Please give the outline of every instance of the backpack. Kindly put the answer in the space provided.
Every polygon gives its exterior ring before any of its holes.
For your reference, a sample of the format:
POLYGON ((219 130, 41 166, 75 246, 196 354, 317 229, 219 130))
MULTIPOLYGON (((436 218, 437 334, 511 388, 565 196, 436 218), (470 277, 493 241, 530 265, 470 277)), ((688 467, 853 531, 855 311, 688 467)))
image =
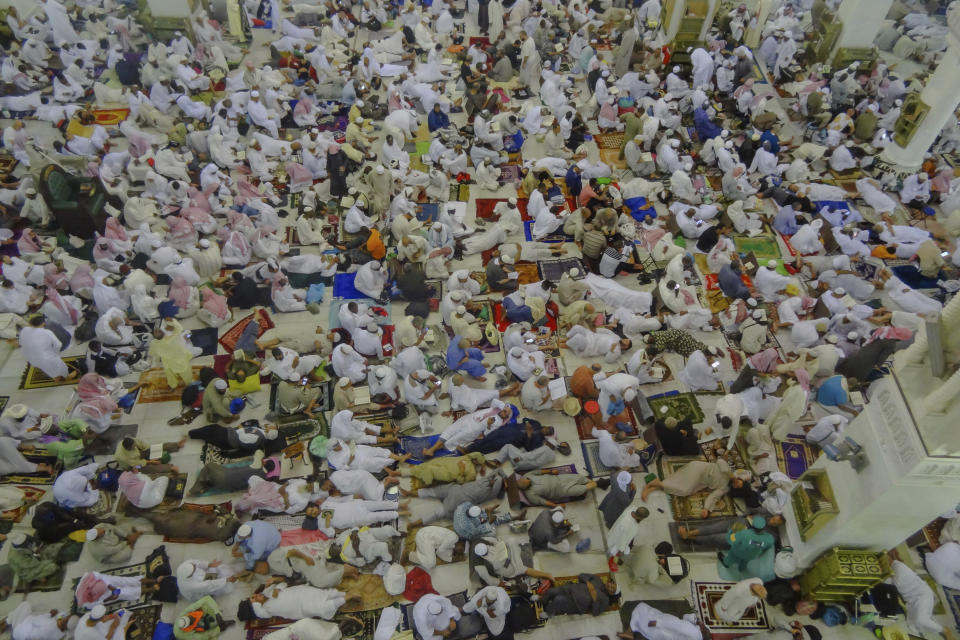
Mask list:
POLYGON ((59 542, 72 532, 81 529, 89 529, 96 525, 97 520, 89 516, 77 514, 70 510, 65 508, 53 501, 39 503, 34 509, 34 514, 30 522, 35 531, 35 537, 42 542, 49 543, 59 542))
POLYGON ((109 461, 104 466, 97 474, 97 484, 99 489, 112 492, 117 490, 119 478, 122 473, 116 461, 109 461))

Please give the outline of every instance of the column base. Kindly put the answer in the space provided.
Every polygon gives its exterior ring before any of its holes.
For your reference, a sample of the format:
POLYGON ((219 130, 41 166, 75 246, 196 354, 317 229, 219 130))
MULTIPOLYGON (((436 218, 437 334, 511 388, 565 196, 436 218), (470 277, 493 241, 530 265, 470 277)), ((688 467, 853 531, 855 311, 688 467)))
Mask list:
POLYGON ((890 157, 885 149, 881 154, 875 157, 875 169, 885 173, 892 173, 901 178, 914 174, 921 168, 922 161, 912 164, 905 164, 897 160, 890 157))

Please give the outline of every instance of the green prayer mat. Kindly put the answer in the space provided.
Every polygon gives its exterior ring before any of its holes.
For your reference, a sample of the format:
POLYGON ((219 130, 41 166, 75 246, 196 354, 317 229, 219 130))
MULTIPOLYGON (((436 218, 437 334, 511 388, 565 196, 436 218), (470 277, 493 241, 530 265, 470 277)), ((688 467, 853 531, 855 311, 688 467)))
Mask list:
MULTIPOLYGON (((59 566, 58 571, 43 580, 33 582, 29 591, 46 592, 57 591, 62 588, 66 573, 68 563, 74 562, 78 560, 81 554, 83 547, 83 543, 74 541, 68 539, 58 552, 56 560, 59 566)), ((18 584, 17 593, 24 593, 25 591, 23 584, 18 584)))
POLYGON ((778 260, 782 258, 782 254, 778 243, 775 236, 771 235, 758 235, 753 237, 743 236, 736 236, 733 238, 736 249, 739 253, 753 253, 757 259, 765 261, 772 259, 778 260))
POLYGON ((686 418, 690 419, 692 424, 698 424, 704 421, 705 416, 694 393, 689 392, 650 398, 647 400, 657 420, 669 417, 673 417, 680 421, 686 418), (663 407, 667 407, 667 413, 662 412, 663 407))

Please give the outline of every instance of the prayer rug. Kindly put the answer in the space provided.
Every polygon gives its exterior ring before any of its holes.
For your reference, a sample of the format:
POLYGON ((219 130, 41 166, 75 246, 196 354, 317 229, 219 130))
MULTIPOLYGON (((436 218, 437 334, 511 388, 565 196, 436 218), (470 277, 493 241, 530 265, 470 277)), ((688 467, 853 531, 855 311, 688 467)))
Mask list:
MULTIPOLYGON (((409 556, 411 552, 416 551, 415 537, 417 532, 423 527, 417 527, 413 528, 409 528, 403 539, 401 562, 406 565, 409 561, 409 556)), ((467 561, 466 545, 459 545, 454 550, 451 562, 447 562, 437 557, 437 565, 444 565, 467 561)))
POLYGON ((50 377, 41 370, 31 365, 28 365, 21 378, 19 389, 26 390, 57 387, 67 385, 73 385, 77 383, 80 375, 84 373, 86 368, 84 355, 63 357, 63 361, 67 365, 69 372, 78 374, 73 378, 58 381, 50 377))
MULTIPOLYGON (((701 443, 700 447, 703 457, 709 462, 713 462, 717 460, 717 448, 725 452, 728 442, 728 437, 722 437, 710 441, 701 443)), ((727 457, 732 469, 744 469, 748 468, 740 452, 738 445, 734 444, 727 457)))
MULTIPOLYGON (((405 436, 401 438, 399 448, 399 454, 410 454, 412 460, 424 461, 423 451, 437 442, 440 438, 440 434, 425 436, 405 436)), ((452 452, 444 448, 440 448, 436 452, 433 457, 450 456, 459 455, 455 452, 452 452)))
MULTIPOLYGON (((476 218, 489 221, 499 220, 494 213, 494 208, 501 202, 508 202, 507 198, 476 198, 476 218)), ((521 214, 522 219, 528 219, 526 212, 526 208, 528 200, 525 198, 517 198, 517 207, 521 214)))
POLYGON ((4 154, 0 156, 0 173, 4 174, 8 174, 12 172, 20 162, 12 156, 4 154))
POLYGON ((533 262, 519 262, 515 264, 515 268, 518 274, 518 280, 519 284, 524 285, 534 283, 541 280, 538 263, 533 262))
POLYGON ((538 262, 539 274, 541 279, 558 283, 562 275, 575 268, 579 270, 579 275, 574 279, 583 279, 586 271, 580 258, 564 258, 556 260, 538 262))
MULTIPOLYGON (((232 354, 223 354, 219 355, 215 355, 213 359, 213 365, 212 367, 219 377, 226 378, 227 367, 233 358, 232 354)), ((260 375, 260 380, 261 384, 269 384, 271 379, 270 374, 260 375)), ((255 353, 256 358, 262 361, 264 357, 264 351, 259 351, 255 353)))
POLYGON ((267 330, 274 328, 275 325, 266 309, 260 308, 237 322, 220 337, 219 342, 228 353, 232 353, 235 349, 236 345, 248 324, 256 317, 259 325, 258 337, 262 336, 267 330))
MULTIPOLYGON (((561 227, 544 237, 537 240, 537 241, 547 243, 553 243, 574 242, 574 237, 565 235, 561 227)), ((534 241, 532 230, 534 224, 534 220, 528 220, 523 222, 525 239, 528 241, 534 241)))
POLYGON ((353 300, 360 299, 369 299, 369 297, 355 288, 354 281, 357 273, 338 273, 334 276, 333 289, 332 294, 334 298, 349 299, 353 300))
POLYGON ((910 288, 918 290, 931 289, 938 289, 938 277, 930 277, 924 276, 913 263, 908 265, 896 266, 891 267, 891 271, 910 288))
POLYGON ((813 446, 807 443, 805 437, 796 435, 788 435, 782 440, 777 442, 775 450, 778 467, 789 477, 794 480, 800 477, 813 463, 819 455, 819 451, 813 446))
MULTIPOLYGON (((173 510, 179 507, 187 487, 187 474, 180 474, 168 473, 158 475, 165 475, 170 478, 164 499, 156 506, 151 508, 151 510, 160 512, 173 510)), ((124 494, 118 492, 116 511, 131 516, 135 516, 142 513, 142 510, 136 507, 126 499, 124 494)), ((149 474, 152 476, 158 474, 149 474)))
MULTIPOLYGON (((221 517, 231 515, 233 511, 232 501, 225 502, 216 504, 210 504, 184 503, 180 505, 180 509, 185 510, 197 511, 203 513, 216 514, 221 517)), ((172 543, 202 543, 205 541, 200 539, 174 538, 165 536, 162 541, 172 543)), ((201 460, 203 463, 203 456, 201 453, 201 460)), ((213 542, 209 538, 206 542, 213 542)))
POLYGON ((10 474, 0 476, 0 484, 9 484, 42 485, 53 484, 62 466, 59 462, 56 455, 51 453, 36 451, 36 452, 23 452, 24 458, 33 463, 44 464, 50 465, 54 469, 53 473, 44 472, 40 472, 29 474, 10 474))
POLYGON ((647 398, 648 403, 656 418, 673 417, 680 421, 688 417, 694 425, 704 422, 705 415, 696 398, 696 394, 689 392, 683 393, 673 392, 655 395, 647 398), (666 407, 666 412, 662 411, 666 407))
POLYGON ((465 202, 469 201, 470 193, 470 186, 467 184, 456 184, 451 185, 449 201, 458 201, 465 202))
MULTIPOLYGON (((112 569, 105 569, 99 572, 110 576, 121 577, 138 577, 143 578, 148 576, 147 565, 145 561, 139 563, 112 569)), ((134 601, 128 600, 116 600, 102 603, 108 614, 124 608, 128 610, 147 605, 150 600, 150 592, 143 591, 140 598, 134 601)), ((86 612, 86 609, 80 610, 75 599, 73 600, 72 611, 76 614, 81 615, 86 612)), ((75 593, 81 578, 75 578, 72 584, 72 591, 75 593)))
POLYGON ((585 442, 581 442, 581 446, 587 475, 593 478, 607 477, 614 470, 608 467, 600 461, 599 454, 599 441, 595 440, 585 442))
MULTIPOLYGON (((707 291, 719 291, 720 289, 717 274, 709 273, 704 276, 704 285, 707 291)), ((751 278, 745 273, 741 273, 740 278, 744 285, 752 289, 753 285, 751 278)))
POLYGON ((725 310, 730 307, 731 301, 718 289, 708 291, 704 291, 703 294, 709 307, 711 313, 715 314, 725 310))
MULTIPOLYGON (((701 514, 710 492, 702 491, 688 496, 670 496, 674 520, 686 520, 701 519, 701 514)), ((689 462, 700 458, 669 458, 661 457, 658 463, 661 478, 664 480, 689 462)), ((736 515, 735 505, 730 495, 725 495, 722 499, 718 500, 711 513, 710 517, 731 517, 736 515)))
POLYGON ((431 223, 437 221, 439 214, 439 204, 432 202, 424 202, 417 205, 416 216, 417 220, 424 223, 431 223))
MULTIPOLYGON (((572 575, 570 576, 556 576, 550 581, 552 582, 551 587, 561 586, 565 584, 576 583, 580 580, 578 575, 572 575)), ((609 572, 603 572, 594 574, 598 577, 605 583, 614 579, 609 572)), ((608 612, 619 611, 621 607, 618 600, 602 612, 604 613, 608 612)))
POLYGON ((616 132, 602 133, 593 136, 600 150, 615 149, 619 151, 624 139, 624 134, 621 130, 616 132))
POLYGON ((681 554, 686 553, 711 553, 727 548, 708 543, 698 539, 686 540, 679 535, 678 528, 682 526, 689 531, 697 529, 701 525, 709 523, 711 527, 717 524, 726 524, 727 528, 741 519, 736 516, 713 518, 706 520, 672 521, 668 523, 672 543, 675 553, 681 554))
POLYGON ((107 127, 117 125, 121 122, 126 120, 130 113, 130 109, 126 108, 116 108, 114 109, 100 109, 92 111, 97 124, 107 127))
POLYGON ((17 593, 44 592, 59 591, 63 586, 68 564, 77 561, 82 553, 83 543, 67 539, 64 544, 57 553, 56 559, 59 569, 53 574, 42 580, 31 583, 29 591, 25 590, 26 585, 19 581, 16 591, 17 593))
MULTIPOLYGON (((581 440, 594 440, 592 433, 594 426, 593 420, 583 411, 574 418, 576 424, 579 436, 581 440)), ((637 437, 639 433, 637 422, 632 410, 628 406, 625 413, 620 415, 626 418, 631 428, 624 432, 631 437, 637 437)), ((605 416, 601 416, 602 419, 601 424, 598 428, 613 433, 618 430, 616 427, 607 427, 605 426, 609 418, 605 416)))
POLYGON ((217 344, 218 329, 214 327, 206 327, 204 328, 191 330, 189 333, 189 339, 192 345, 203 350, 200 356, 211 356, 217 353, 217 344))
MULTIPOLYGON (((171 390, 167 384, 167 377, 162 368, 146 370, 140 375, 139 382, 142 386, 138 397, 138 403, 151 403, 179 401, 185 385, 181 384, 171 390)), ((193 369, 194 379, 196 379, 202 367, 194 365, 193 369)))
POLYGON ((700 622, 707 627, 714 638, 719 634, 747 635, 770 629, 764 602, 760 600, 757 605, 747 610, 745 614, 740 620, 733 622, 727 622, 719 618, 715 611, 716 604, 735 583, 709 582, 701 582, 691 581, 691 589, 694 602, 700 622))
POLYGON ((83 453, 86 455, 98 456, 99 455, 113 455, 117 448, 119 442, 126 437, 136 437, 138 431, 139 425, 133 424, 125 424, 121 425, 112 425, 103 433, 97 435, 93 442, 85 446, 83 453))
MULTIPOLYGON (((506 316, 501 302, 497 302, 493 305, 494 317, 494 321, 501 334, 512 323, 506 316)), ((554 333, 558 330, 557 324, 559 309, 554 301, 550 301, 546 307, 546 313, 547 321, 543 326, 548 327, 554 333)))
POLYGON ((259 514, 256 518, 274 525, 279 531, 301 529, 305 515, 305 513, 293 514, 279 513, 281 514, 275 514, 260 510, 259 514))
POLYGON ((16 488, 22 491, 24 495, 24 501, 19 507, 12 509, 0 512, 0 521, 15 523, 20 522, 32 506, 41 500, 46 493, 46 490, 27 485, 16 485, 16 488))
POLYGON ((509 183, 516 184, 521 180, 521 173, 519 165, 509 164, 505 164, 500 167, 501 172, 498 181, 500 185, 505 185, 509 183))
MULTIPOLYGON (((375 635, 377 624, 382 614, 383 608, 376 608, 367 610, 355 611, 350 611, 347 609, 342 608, 334 618, 334 622, 339 624, 351 618, 359 618, 363 626, 355 632, 353 627, 344 627, 348 630, 343 635, 354 640, 373 640, 375 635)), ((349 620, 355 624, 355 620, 349 620)))
POLYGON ((678 599, 674 600, 657 600, 627 601, 623 603, 620 609, 620 617, 624 631, 630 632, 630 622, 634 609, 642 602, 647 604, 660 612, 682 618, 683 616, 694 612, 693 608, 686 599, 678 599))
POLYGON ((767 234, 761 234, 753 237, 743 236, 734 236, 733 241, 738 253, 753 253, 757 260, 781 259, 782 255, 779 244, 774 236, 767 234))
POLYGON ((784 243, 791 257, 796 257, 797 253, 790 242, 790 236, 785 235, 777 232, 779 236, 784 243))
POLYGON ((155 604, 142 607, 129 611, 129 621, 125 637, 125 640, 150 640, 153 636, 154 631, 160 619, 162 608, 162 604, 155 604))

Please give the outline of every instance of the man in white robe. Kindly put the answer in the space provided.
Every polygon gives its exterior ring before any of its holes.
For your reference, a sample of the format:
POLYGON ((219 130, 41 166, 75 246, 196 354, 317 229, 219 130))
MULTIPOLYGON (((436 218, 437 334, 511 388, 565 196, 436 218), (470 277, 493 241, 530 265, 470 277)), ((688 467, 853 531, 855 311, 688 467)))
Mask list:
POLYGON ((506 591, 501 586, 487 586, 480 590, 462 606, 462 612, 468 614, 476 612, 481 615, 491 635, 498 636, 503 632, 506 622, 506 616, 511 607, 511 600, 506 591))
POLYGON ((728 590, 724 594, 714 606, 715 612, 720 619, 732 623, 739 621, 749 609, 757 605, 766 595, 766 591, 760 578, 749 578, 736 583, 728 590))
POLYGON ((383 269, 381 263, 375 261, 371 261, 363 265, 357 270, 354 282, 354 286, 357 290, 375 300, 379 300, 383 298, 384 292, 384 287, 387 283, 388 277, 386 273, 383 269))
POLYGON ((341 344, 334 348, 332 355, 332 363, 335 373, 339 376, 348 378, 354 383, 359 383, 366 379, 367 373, 366 359, 355 351, 350 345, 341 344))
POLYGON ((702 633, 693 614, 689 614, 681 618, 660 611, 644 602, 640 602, 633 610, 630 620, 630 630, 647 640, 702 640, 702 633))
POLYGON ((446 597, 434 594, 427 594, 420 597, 413 607, 412 618, 416 630, 423 640, 442 640, 444 636, 440 634, 454 629, 457 621, 461 616, 460 610, 446 597))

